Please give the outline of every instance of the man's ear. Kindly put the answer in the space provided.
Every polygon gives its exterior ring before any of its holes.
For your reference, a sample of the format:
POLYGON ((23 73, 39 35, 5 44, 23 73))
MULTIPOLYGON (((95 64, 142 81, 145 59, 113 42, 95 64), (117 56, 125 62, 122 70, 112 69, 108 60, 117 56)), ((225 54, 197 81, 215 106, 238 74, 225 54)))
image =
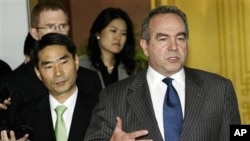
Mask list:
POLYGON ((34 67, 35 72, 37 77, 38 77, 41 82, 42 80, 39 70, 38 71, 37 67, 34 67))
POLYGON ((79 58, 77 54, 75 56, 75 60, 76 70, 80 69, 79 68, 79 58))
POLYGON ((36 28, 32 28, 32 26, 29 30, 29 32, 34 39, 37 40, 38 40, 38 33, 36 28))
POLYGON ((145 55, 148 57, 148 42, 144 39, 140 39, 140 45, 145 55))

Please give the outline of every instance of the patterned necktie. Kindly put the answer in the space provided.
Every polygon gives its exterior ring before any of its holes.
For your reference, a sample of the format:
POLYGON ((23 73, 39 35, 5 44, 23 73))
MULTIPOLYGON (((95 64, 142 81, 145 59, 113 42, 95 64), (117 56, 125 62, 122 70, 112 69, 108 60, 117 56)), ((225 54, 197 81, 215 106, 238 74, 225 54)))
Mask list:
POLYGON ((163 113, 164 131, 165 141, 178 141, 180 136, 183 122, 183 119, 181 105, 177 92, 173 86, 172 83, 173 78, 166 78, 162 80, 164 81, 163 82, 167 84, 167 90, 165 96, 163 107, 163 113))
POLYGON ((65 123, 63 118, 63 114, 66 110, 68 108, 62 105, 61 106, 57 106, 55 109, 56 115, 57 113, 57 118, 55 128, 55 132, 57 141, 67 141, 67 133, 65 123))

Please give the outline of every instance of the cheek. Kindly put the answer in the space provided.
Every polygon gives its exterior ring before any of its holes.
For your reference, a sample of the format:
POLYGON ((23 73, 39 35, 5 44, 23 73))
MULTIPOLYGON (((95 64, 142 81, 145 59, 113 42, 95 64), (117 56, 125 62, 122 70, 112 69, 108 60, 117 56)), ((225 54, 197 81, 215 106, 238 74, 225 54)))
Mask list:
POLYGON ((99 40, 99 46, 101 47, 110 46, 109 43, 110 45, 110 41, 108 37, 106 36, 101 36, 99 40))
POLYGON ((52 72, 50 73, 40 73, 41 82, 42 80, 44 84, 45 83, 48 84, 53 78, 53 73, 52 72))
POLYGON ((185 57, 187 56, 187 51, 188 53, 187 47, 184 47, 180 48, 180 52, 184 58, 185 57))

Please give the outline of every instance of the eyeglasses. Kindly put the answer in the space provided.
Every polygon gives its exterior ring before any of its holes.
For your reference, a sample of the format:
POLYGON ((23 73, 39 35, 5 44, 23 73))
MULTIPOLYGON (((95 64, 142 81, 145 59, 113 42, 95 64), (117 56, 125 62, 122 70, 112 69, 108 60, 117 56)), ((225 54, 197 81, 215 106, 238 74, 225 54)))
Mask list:
POLYGON ((69 29, 69 25, 67 24, 62 24, 58 25, 52 24, 47 24, 49 25, 45 25, 44 27, 34 27, 37 29, 45 29, 47 33, 48 31, 48 33, 51 32, 56 32, 54 31, 59 30, 61 32, 67 32, 69 29))

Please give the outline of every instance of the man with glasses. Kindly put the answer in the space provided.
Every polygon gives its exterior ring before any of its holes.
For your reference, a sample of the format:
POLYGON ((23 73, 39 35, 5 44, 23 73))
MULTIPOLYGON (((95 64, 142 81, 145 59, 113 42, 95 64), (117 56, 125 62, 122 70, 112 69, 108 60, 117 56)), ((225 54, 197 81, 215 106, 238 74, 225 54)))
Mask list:
MULTIPOLYGON (((2 103, 0 103, 0 112, 4 112, 4 115, 7 115, 5 119, 0 119, 0 125, 3 129, 7 128, 14 129, 19 127, 21 123, 14 123, 13 115, 18 108, 20 106, 35 99, 42 97, 43 95, 47 93, 47 90, 42 83, 37 77, 35 73, 33 65, 29 62, 16 69, 0 83, 1 86, 7 86, 10 90, 12 94, 11 98, 6 100, 2 103), (2 110, 8 108, 9 109, 4 111, 2 110)), ((46 2, 41 2, 36 5, 33 10, 31 14, 31 26, 29 31, 33 38, 39 41, 45 34, 49 33, 54 32, 66 35, 68 35, 70 27, 68 23, 69 19, 68 13, 62 4, 57 2, 52 2, 44 1, 46 2)), ((101 89, 101 85, 97 74, 94 72, 84 68, 80 67, 77 72, 77 81, 76 81, 78 88, 82 91, 86 93, 91 93, 94 95, 98 95, 101 89)))
POLYGON ((30 32, 34 39, 39 40, 40 40, 42 36, 48 33, 54 32, 63 34, 68 35, 70 27, 69 24, 69 16, 67 11, 64 6, 59 3, 53 2, 43 2, 35 6, 31 14, 31 25, 30 32))

